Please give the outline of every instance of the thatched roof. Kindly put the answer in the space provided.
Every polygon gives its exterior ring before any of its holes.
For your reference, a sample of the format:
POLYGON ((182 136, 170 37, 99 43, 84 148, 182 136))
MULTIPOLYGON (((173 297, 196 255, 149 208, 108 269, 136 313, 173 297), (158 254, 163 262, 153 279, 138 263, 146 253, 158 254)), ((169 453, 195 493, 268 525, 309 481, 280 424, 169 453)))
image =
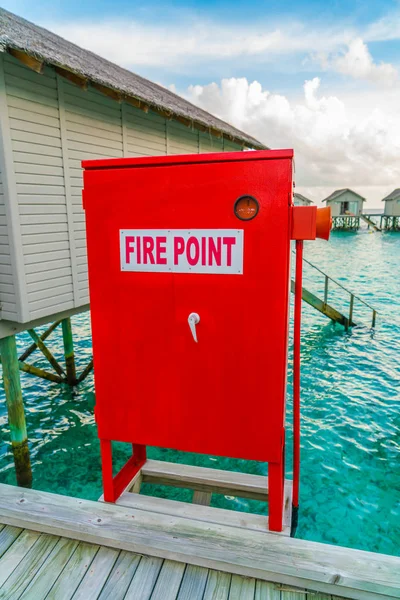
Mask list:
POLYGON ((21 52, 46 64, 63 69, 67 72, 86 79, 91 83, 100 85, 125 97, 136 99, 139 107, 155 109, 161 109, 173 118, 184 119, 185 124, 217 134, 222 134, 228 138, 258 149, 263 149, 267 147, 257 140, 227 123, 203 110, 170 91, 89 51, 85 50, 55 34, 5 10, 0 7, 0 51, 21 52))
POLYGON ((332 201, 340 196, 344 193, 346 192, 350 192, 355 195, 359 197, 363 202, 366 199, 359 194, 348 188, 343 188, 345 189, 340 189, 335 191, 329 195, 329 196, 322 200, 322 202, 332 201))
POLYGON ((400 198, 400 188, 396 188, 398 189, 393 190, 390 194, 383 198, 382 201, 393 200, 400 198))

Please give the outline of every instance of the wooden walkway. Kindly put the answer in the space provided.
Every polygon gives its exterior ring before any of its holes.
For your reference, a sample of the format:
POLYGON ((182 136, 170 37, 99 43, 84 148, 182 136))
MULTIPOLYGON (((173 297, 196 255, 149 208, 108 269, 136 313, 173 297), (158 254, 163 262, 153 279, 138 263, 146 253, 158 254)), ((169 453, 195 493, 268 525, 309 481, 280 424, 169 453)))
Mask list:
POLYGON ((381 228, 366 214, 361 214, 360 217, 368 226, 368 228, 371 227, 374 231, 381 232, 381 228))
POLYGON ((385 600, 400 598, 400 558, 319 544, 245 527, 245 523, 238 522, 235 526, 195 520, 192 516, 176 516, 154 512, 143 505, 139 508, 84 500, 1 484, 0 492, 0 599, 14 600, 69 599, 77 600, 133 598, 140 600, 150 598, 195 600, 199 599, 316 600, 331 600, 344 597, 362 600, 385 600))
MULTIPOLYGON (((308 597, 304 592, 284 591, 281 586, 263 581, 169 560, 147 556, 33 531, 16 527, 0 525, 0 598, 28 600, 96 600, 129 600, 212 600, 304 600, 308 597)), ((317 595, 319 600, 331 600, 331 595, 317 595)), ((313 593, 310 598, 317 600, 313 593)))

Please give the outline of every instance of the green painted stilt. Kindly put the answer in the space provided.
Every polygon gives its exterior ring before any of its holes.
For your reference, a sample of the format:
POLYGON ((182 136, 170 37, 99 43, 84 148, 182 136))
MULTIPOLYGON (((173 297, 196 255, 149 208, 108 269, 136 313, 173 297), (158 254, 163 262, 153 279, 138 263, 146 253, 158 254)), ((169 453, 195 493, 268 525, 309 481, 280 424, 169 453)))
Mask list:
POLYGON ((70 316, 67 318, 62 320, 62 328, 64 348, 64 352, 65 356, 67 377, 66 378, 68 384, 72 386, 77 384, 76 371, 73 342, 72 329, 70 316))
MULTIPOLYGON (((49 326, 47 330, 42 334, 40 335, 40 339, 43 343, 57 327, 57 326, 63 321, 59 320, 49 326)), ((24 361, 35 351, 38 346, 37 345, 35 341, 32 345, 27 348, 19 358, 20 361, 24 361)))
POLYGON ((31 487, 32 481, 32 475, 25 418, 23 402, 20 381, 18 356, 16 346, 15 336, 9 336, 0 340, 0 350, 2 362, 3 374, 3 379, 11 438, 17 481, 18 485, 26 487, 31 487))

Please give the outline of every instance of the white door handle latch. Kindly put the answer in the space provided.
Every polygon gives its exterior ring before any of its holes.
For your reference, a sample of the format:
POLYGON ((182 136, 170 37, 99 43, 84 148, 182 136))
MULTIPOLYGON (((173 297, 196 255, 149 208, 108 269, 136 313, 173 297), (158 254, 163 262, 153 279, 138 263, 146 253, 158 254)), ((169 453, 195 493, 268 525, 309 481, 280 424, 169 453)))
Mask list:
POLYGON ((193 336, 194 341, 197 343, 198 341, 197 337, 196 326, 200 321, 200 316, 196 313, 191 313, 188 318, 188 321, 191 332, 193 336))

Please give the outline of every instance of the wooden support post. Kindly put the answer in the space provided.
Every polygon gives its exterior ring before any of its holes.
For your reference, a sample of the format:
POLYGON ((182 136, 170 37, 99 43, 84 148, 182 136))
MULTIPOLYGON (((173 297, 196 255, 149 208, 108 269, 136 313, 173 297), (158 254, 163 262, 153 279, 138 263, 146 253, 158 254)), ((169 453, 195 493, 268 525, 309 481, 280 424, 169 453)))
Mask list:
MULTIPOLYGON (((49 337, 49 336, 56 328, 61 322, 61 320, 58 320, 50 325, 40 336, 40 339, 43 341, 49 337)), ((20 361, 24 361, 36 350, 37 346, 35 342, 29 346, 23 353, 19 358, 20 361)))
POLYGON ((351 294, 350 299, 349 318, 349 325, 352 326, 353 324, 353 316, 354 300, 354 296, 355 295, 351 294))
POLYGON ((34 329, 29 329, 28 332, 31 337, 34 341, 39 349, 43 354, 51 365, 60 376, 62 376, 65 374, 64 371, 47 347, 37 334, 34 329))
POLYGON ((73 339, 71 321, 70 317, 66 317, 68 318, 62 320, 62 327, 64 350, 66 366, 66 380, 69 385, 73 386, 77 384, 76 370, 74 352, 73 343, 73 339))
POLYGON ((77 383, 81 383, 87 376, 91 371, 93 368, 93 358, 88 364, 81 374, 78 378, 77 383))
POLYGON ((325 280, 324 293, 324 309, 326 309, 328 298, 328 292, 329 278, 326 274, 325 276, 325 280))
POLYGON ((24 372, 34 375, 43 379, 57 383, 63 383, 64 379, 58 375, 55 374, 26 363, 22 361, 19 361, 19 369, 24 372))
POLYGON ((212 496, 212 492, 198 491, 195 490, 193 493, 192 502, 194 504, 209 506, 211 502, 212 496))
POLYGON ((372 328, 375 328, 376 320, 376 314, 377 314, 375 310, 373 310, 372 323, 372 328))
POLYGON ((32 481, 32 475, 25 418, 19 371, 19 364, 16 345, 15 336, 9 336, 0 340, 0 349, 2 361, 3 377, 3 382, 5 393, 12 447, 16 472, 16 477, 18 485, 26 487, 31 487, 32 481))

